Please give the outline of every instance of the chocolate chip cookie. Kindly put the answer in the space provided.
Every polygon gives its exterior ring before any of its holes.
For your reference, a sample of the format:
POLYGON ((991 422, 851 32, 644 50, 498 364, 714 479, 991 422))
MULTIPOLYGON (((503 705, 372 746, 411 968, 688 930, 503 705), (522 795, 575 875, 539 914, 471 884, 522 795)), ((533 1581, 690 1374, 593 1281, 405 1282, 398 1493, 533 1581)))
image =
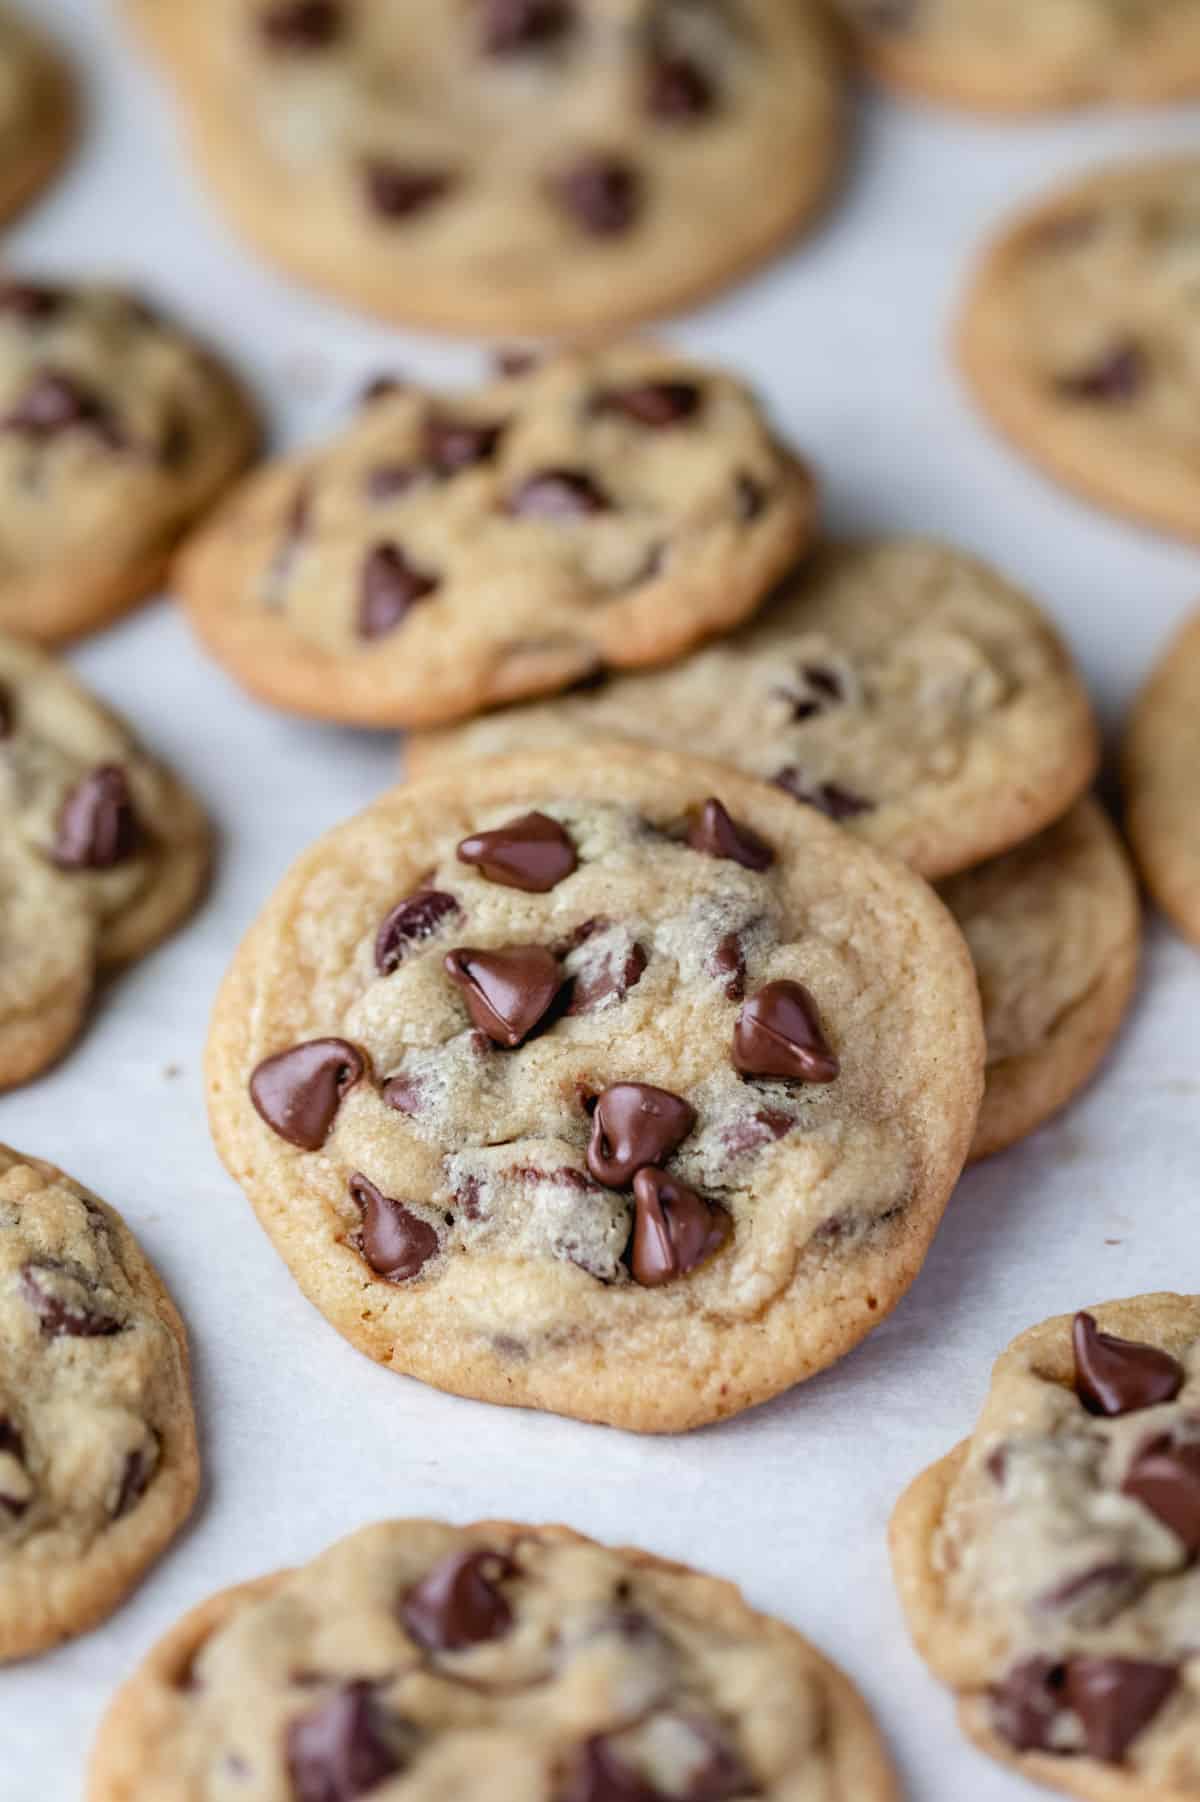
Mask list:
POLYGON ((1196 1635, 1200 1590, 1200 1298, 1165 1294, 1114 1303, 1050 1321, 1019 1336, 995 1366, 990 1395, 972 1438, 918 1478, 899 1504, 893 1523, 894 1571, 916 1645, 937 1676, 958 1693, 961 1725, 983 1749, 1040 1783, 1095 1802, 1185 1802, 1200 1795, 1200 1663, 1196 1635))
POLYGON ((63 286, 0 275, 0 628, 48 644, 100 627, 150 592, 162 578, 176 540, 242 468, 255 442, 255 429, 248 405, 230 377, 184 331, 163 321, 132 295, 98 287, 63 286))
POLYGON ((199 1481, 184 1327, 163 1285, 117 1212, 52 1166, 0 1145, 0 1662, 26 1657, 87 1630, 111 1613, 172 1538, 192 1508, 199 1481))
POLYGON ((71 82, 58 56, 24 19, 5 5, 0 10, 0 222, 8 219, 30 200, 58 170, 72 141, 75 124, 75 105, 71 82))
POLYGON ((180 1620, 120 1692, 98 1738, 91 1769, 88 1802, 216 1802, 230 1783, 247 1795, 320 1802, 401 1791, 417 1802, 725 1802, 756 1797, 792 1802, 898 1802, 899 1788, 869 1711, 848 1679, 787 1624, 752 1610, 733 1585, 637 1550, 607 1548, 563 1528, 486 1522, 460 1528, 425 1520, 394 1520, 362 1529, 304 1566, 223 1591, 180 1620))
POLYGON ((955 872, 1008 848, 1058 817, 1088 783, 1096 765, 1097 739, 1089 702, 1064 647, 1042 613, 994 573, 966 555, 924 540, 899 539, 830 548, 801 568, 771 604, 737 633, 661 673, 612 679, 549 705, 502 712, 454 731, 417 738, 409 746, 410 769, 422 770, 527 745, 537 747, 595 737, 637 739, 718 758, 769 781, 805 808, 818 810, 932 878, 955 872))
POLYGON ((806 470, 772 438, 753 396, 730 376, 654 346, 637 344, 565 355, 450 396, 380 380, 371 385, 357 419, 329 447, 276 462, 251 478, 187 548, 178 565, 180 587, 198 633, 248 688, 268 700, 300 712, 363 725, 429 724, 459 718, 501 701, 552 692, 608 666, 629 667, 667 660, 742 620, 806 545, 814 528, 814 487, 806 470))
POLYGON ((357 1347, 392 1368, 455 1392, 650 1431, 681 1430, 752 1406, 830 1364, 880 1322, 914 1279, 971 1143, 982 1085, 983 1043, 977 989, 961 934, 925 884, 777 791, 720 766, 643 748, 583 746, 515 757, 395 790, 300 858, 244 941, 219 996, 208 1053, 209 1114, 219 1151, 308 1296, 357 1347))
POLYGON ((1118 836, 1097 803, 1085 799, 1055 826, 1003 856, 943 884, 939 892, 965 935, 979 978, 988 1048, 987 1086, 971 1155, 979 1159, 1025 1137, 1064 1106, 1091 1077, 1116 1034, 1134 992, 1140 939, 1137 887, 1118 836))
POLYGON ((1200 380, 1195 374, 1200 334, 1194 319, 1193 287, 1200 231, 1200 156, 1108 167, 1052 195, 1005 230, 982 261, 963 316, 960 343, 966 373, 988 415, 1022 450, 1065 483, 1104 506, 1189 538, 1200 538, 1200 427, 1200 380))
POLYGON ((1184 627, 1140 694, 1131 715, 1122 755, 1127 827, 1140 870, 1154 898, 1182 932, 1200 945, 1200 800, 1197 795, 1196 772, 1200 765, 1200 618, 1196 616, 1184 627))
POLYGON ((84 690, 63 667, 31 646, 0 636, 0 1089, 26 1081, 53 1061, 80 1031, 98 975, 144 955, 188 914, 203 888, 211 855, 207 823, 189 792, 139 745, 127 727, 84 690))
POLYGON ((1139 104, 1165 102, 1200 94, 1200 17, 1190 0, 836 0, 854 31, 869 65, 886 83, 908 93, 972 109, 1016 113, 1054 110, 1096 102, 1139 104))
POLYGON ((841 70, 820 0, 457 0, 384 0, 365 7, 338 0, 222 0, 197 8, 168 0, 126 0, 127 10, 159 51, 184 103, 199 164, 245 237, 299 276, 355 304, 410 324, 477 333, 586 333, 669 312, 751 270, 790 238, 824 201, 841 158, 841 70))

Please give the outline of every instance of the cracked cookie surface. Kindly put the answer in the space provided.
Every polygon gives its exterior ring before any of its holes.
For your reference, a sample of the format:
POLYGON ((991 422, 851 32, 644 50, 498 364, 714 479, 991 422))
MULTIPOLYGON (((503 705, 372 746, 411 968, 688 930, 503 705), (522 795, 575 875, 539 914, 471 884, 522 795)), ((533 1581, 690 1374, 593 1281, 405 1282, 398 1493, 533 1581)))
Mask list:
POLYGON ((28 1080, 56 1058, 76 1036, 87 1012, 97 976, 144 955, 187 915, 203 889, 211 859, 208 825, 188 790, 140 746, 128 728, 76 682, 65 668, 32 646, 0 635, 0 816, 4 823, 0 862, 0 1089, 28 1080))
POLYGON ((1130 718, 1123 748, 1123 780, 1127 826, 1140 870, 1154 897, 1182 932, 1200 945, 1200 804, 1197 800, 1195 773, 1200 764, 1200 619, 1198 615, 1184 626, 1139 695, 1130 718))
POLYGON ((968 1150, 982 1088, 983 1042, 976 985, 961 934, 925 884, 774 790, 717 765, 616 745, 523 756, 395 790, 300 858, 245 939, 218 998, 207 1062, 210 1117, 218 1149, 306 1293, 350 1341, 390 1367, 459 1393, 647 1430, 678 1430, 737 1412, 803 1379, 847 1351, 889 1311, 916 1275, 968 1150))
POLYGON ((93 1627, 113 1610, 174 1535, 192 1507, 199 1481, 184 1328, 160 1280, 117 1213, 52 1166, 0 1146, 0 1662, 28 1656, 93 1627))
POLYGON ((72 141, 75 123, 75 103, 69 79, 56 54, 24 19, 6 5, 0 8, 0 221, 6 220, 28 202, 55 175, 72 141))
POLYGON ((1101 102, 1131 104, 1162 103, 1200 93, 1200 18, 1190 0, 837 0, 839 10, 855 31, 870 67, 887 83, 915 95, 983 111, 1034 112, 1101 102))
POLYGON ((1194 290, 1200 265, 1200 157, 1179 157, 1106 167, 1052 194, 1007 226, 987 252, 973 282, 960 325, 960 352, 967 376, 991 421, 1052 475, 1100 505, 1187 538, 1200 538, 1200 439, 1194 290))
POLYGON ((486 1522, 461 1528, 410 1519, 366 1527, 301 1568, 222 1592, 180 1621, 121 1692, 101 1732, 91 1771, 88 1802, 219 1802, 233 1774, 244 1802, 307 1802, 360 1795, 490 1802, 726 1802, 758 1796, 776 1802, 898 1802, 899 1788, 869 1712, 849 1680, 791 1628, 750 1608, 733 1585, 639 1551, 604 1547, 565 1529, 486 1522))
POLYGON ((814 487, 806 470, 773 440, 753 395, 732 377, 652 345, 635 344, 559 356, 515 376, 502 375, 471 390, 439 394, 382 379, 369 389, 358 417, 327 447, 272 464, 249 480, 185 550, 177 569, 196 631, 250 690, 293 710, 365 725, 436 724, 509 699, 553 692, 608 665, 625 667, 665 661, 745 618, 808 542, 814 528, 814 487))
POLYGON ((733 635, 660 672, 621 677, 542 706, 514 709, 411 741, 408 756, 417 773, 527 745, 534 748, 596 736, 638 739, 721 759, 771 783, 932 877, 949 874, 1011 847, 1060 815, 1092 777, 1098 752, 1089 700, 1048 620, 1030 602, 977 561, 927 540, 895 539, 827 548, 798 572, 758 616, 733 635))
POLYGON ((1092 1075, 1114 1038, 1134 993, 1140 941, 1139 903, 1132 870, 1116 833, 1099 805, 1090 799, 1077 804, 1063 820, 1008 853, 942 884, 939 892, 965 935, 980 985, 988 1049, 986 1091, 971 1153, 977 1159, 1021 1140, 1065 1105, 1092 1075))
POLYGON ((671 311, 751 269, 790 237, 825 198, 841 158, 841 71, 828 22, 816 0, 388 0, 364 8, 345 0, 221 0, 198 9, 166 0, 126 0, 126 10, 159 53, 183 100, 199 164, 247 238, 303 278, 356 304, 408 323, 476 333, 588 333, 671 311))
POLYGON ((1195 1632, 1200 1590, 1200 1299, 1164 1293, 1113 1303, 1047 1322, 1021 1335, 997 1362, 987 1403, 972 1437, 913 1483, 892 1521, 896 1580, 917 1647, 938 1676, 958 1693, 962 1726, 982 1747, 1036 1781, 1094 1802, 1187 1802, 1200 1795, 1200 1671, 1195 1632))
POLYGON ((243 467, 255 443, 255 427, 246 403, 230 377, 195 341, 128 294, 95 286, 64 286, 4 274, 0 276, 0 628, 49 644, 95 629, 149 594, 164 573, 175 541, 243 467))

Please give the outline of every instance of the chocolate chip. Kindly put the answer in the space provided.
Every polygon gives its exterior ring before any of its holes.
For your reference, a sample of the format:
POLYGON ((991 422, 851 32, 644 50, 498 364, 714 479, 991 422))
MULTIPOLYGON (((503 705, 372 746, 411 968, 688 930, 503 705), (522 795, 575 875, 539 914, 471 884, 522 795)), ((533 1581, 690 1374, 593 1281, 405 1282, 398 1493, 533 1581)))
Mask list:
POLYGON ((829 1083, 837 1079, 840 1064, 824 1039, 813 998, 801 984, 781 979, 763 986, 741 1009, 733 1034, 733 1061, 736 1069, 745 1076, 778 1077, 809 1083, 829 1083))
POLYGON ((99 870, 111 868, 134 857, 139 847, 141 835, 125 772, 119 765, 106 765, 96 768, 78 782, 64 800, 58 818, 52 859, 60 868, 72 870, 99 870))
POLYGON ((613 1085, 605 1089, 595 1101, 587 1160, 590 1173, 603 1185, 616 1188, 626 1186, 642 1166, 663 1164, 691 1132, 697 1118, 694 1108, 678 1095, 647 1084, 632 1082, 613 1085))
POLYGON ((260 36, 266 45, 274 49, 308 51, 325 49, 335 43, 342 34, 345 21, 338 0, 279 0, 259 15, 258 24, 260 36))
POLYGON ((488 951, 462 947, 447 954, 443 963, 448 975, 462 990, 471 1021, 493 1041, 510 1049, 522 1044, 550 1009, 564 982, 559 962, 549 950, 533 945, 488 951))
MULTIPOLYGON (((24 1444, 22 1435, 13 1423, 6 1417, 0 1415, 0 1457, 9 1457, 24 1473, 24 1444)), ((29 1504, 28 1494, 17 1495, 7 1494, 0 1488, 0 1509, 12 1519, 18 1519, 27 1511, 29 1504)))
POLYGON ((439 577, 409 562, 404 550, 396 543, 388 541, 376 545, 367 553, 362 570, 357 628, 360 639, 369 641, 387 635, 399 626, 414 605, 434 593, 440 586, 439 577))
POLYGON ((1176 1666, 1124 1658, 1077 1657, 1068 1662, 1066 1674, 1066 1701, 1082 1723, 1087 1751, 1092 1758, 1111 1764, 1120 1764, 1131 1744, 1151 1722, 1179 1684, 1179 1674, 1176 1666))
POLYGON ((494 457, 505 428, 501 423, 473 423, 434 415, 427 421, 424 434, 425 456, 440 476, 449 478, 467 468, 489 461, 494 457))
POLYGON ((0 687, 0 742, 12 737, 15 729, 16 715, 15 702, 11 692, 4 688, 0 687))
POLYGON ((515 1566, 507 1556, 485 1547, 454 1552, 441 1560, 405 1597, 401 1611, 404 1627, 417 1643, 430 1652, 457 1651, 505 1636, 513 1625, 512 1611, 498 1584, 515 1573, 515 1566))
POLYGON ((389 463, 374 466, 368 470, 364 479, 364 490, 368 501, 374 504, 381 504, 394 499, 407 492, 421 480, 420 471, 410 464, 398 463, 389 463))
POLYGON ((56 316, 68 304, 68 297, 64 290, 41 284, 17 280, 0 281, 0 315, 7 315, 27 321, 40 323, 56 316))
POLYGON ((1172 1400, 1182 1387, 1185 1371, 1173 1357, 1156 1347, 1125 1340, 1101 1331, 1091 1313, 1081 1312, 1074 1317, 1073 1332, 1077 1395, 1090 1413, 1115 1417, 1172 1400))
POLYGON ((460 861, 477 868, 488 881, 531 893, 546 893, 577 869, 577 855, 569 835, 557 821, 540 812, 535 811, 513 820, 503 827, 468 837, 459 844, 457 852, 460 861))
POLYGON ((566 1011, 570 1017, 592 1012, 609 1003, 620 1003, 640 980, 648 964, 648 955, 642 946, 635 942, 622 957, 619 952, 610 953, 587 966, 574 978, 569 1004, 566 1011))
POLYGON ((111 1517, 114 1521, 123 1518, 135 1508, 144 1495, 157 1468, 157 1458, 147 1449, 139 1448, 127 1453, 111 1517))
POLYGON ((1076 372, 1059 376, 1054 383, 1058 393, 1067 398, 1090 402, 1126 404, 1135 398, 1149 374, 1149 364, 1145 353, 1135 341, 1127 340, 1115 346, 1091 365, 1076 372))
POLYGON ((1054 1731, 1057 1717, 1065 1705, 1064 1694, 1066 1678, 1065 1666, 1045 1658, 1033 1657, 1013 1667, 1003 1682, 990 1690, 995 1732, 1016 1751, 1055 1751, 1054 1731))
POLYGON ((646 92, 646 106, 651 116, 663 122, 673 124, 690 124, 710 113, 714 107, 716 96, 714 84, 704 70, 692 59, 682 55, 663 55, 652 61, 646 92))
POLYGON ((618 413, 639 425, 653 429, 665 429, 685 422, 695 416, 701 406, 701 392, 694 383, 662 380, 646 382, 602 391, 594 398, 593 407, 597 413, 618 413))
POLYGON ((47 368, 36 373, 14 406, 0 422, 4 428, 39 441, 51 438, 74 428, 86 428, 93 431, 113 450, 126 448, 126 440, 105 403, 70 373, 47 368))
POLYGON ((289 1722, 286 1732, 286 1754, 288 1775, 295 1802, 356 1802, 402 1768, 401 1762, 381 1732, 378 1703, 373 1685, 365 1680, 348 1683, 306 1713, 289 1722))
POLYGON ((775 855, 771 846, 749 827, 733 819, 718 799, 710 797, 690 820, 687 841, 692 849, 713 857, 733 861, 751 870, 764 871, 774 863, 775 855))
POLYGON ((261 1118, 284 1140, 311 1152, 324 1146, 345 1095, 360 1081, 366 1068, 363 1056, 351 1043, 334 1037, 301 1043, 259 1062, 248 1083, 252 1102, 261 1118))
POLYGON ((773 778, 774 785, 788 792, 796 800, 819 811, 835 822, 840 822, 873 810, 874 804, 835 782, 824 782, 810 786, 801 771, 793 765, 780 770, 773 778))
POLYGON ((424 213, 449 193, 456 184, 456 177, 447 169, 421 168, 378 157, 366 161, 363 172, 367 199, 376 216, 389 221, 404 221, 424 213))
POLYGON ((720 1250, 733 1231, 730 1215, 718 1204, 707 1201, 693 1188, 650 1165, 639 1170, 633 1179, 636 1213, 629 1261, 634 1280, 644 1287, 660 1286, 692 1271, 720 1250))
POLYGON ((482 47, 488 55, 501 56, 539 48, 562 38, 573 24, 573 9, 567 0, 484 0, 482 38, 482 47))
POLYGON ((497 350, 492 357, 492 367, 495 374, 503 379, 520 379, 530 374, 542 365, 543 353, 529 347, 509 346, 497 350))
POLYGON ((424 889, 416 892, 397 904, 385 918, 378 931, 375 944, 375 961, 378 971, 385 976, 392 973, 404 959, 412 945, 424 941, 438 932, 447 920, 461 913, 460 905, 454 896, 443 891, 424 889))
POLYGON ((376 1274, 393 1283, 406 1282, 418 1275, 426 1263, 438 1253, 440 1244, 436 1231, 401 1202, 385 1195, 359 1172, 349 1182, 349 1194, 362 1213, 362 1227, 354 1242, 365 1261, 376 1274))
POLYGON ((606 1737, 596 1736, 579 1746, 570 1764, 565 1783, 556 1796, 556 1802, 668 1802, 667 1798, 618 1757, 606 1737))
POLYGON ((38 1317, 43 1335, 50 1337, 110 1337, 122 1331, 123 1324, 118 1318, 88 1304, 95 1291, 89 1278, 47 1261, 27 1263, 22 1269, 20 1285, 23 1298, 38 1317))
POLYGON ((1142 1576, 1134 1566, 1117 1559, 1085 1569, 1036 1597, 1036 1607, 1041 1612, 1067 1614, 1075 1621, 1094 1626, 1105 1625, 1134 1600, 1144 1587, 1142 1576))
POLYGON ((744 998, 746 974, 745 953, 740 933, 732 930, 719 940, 709 957, 707 966, 709 973, 724 981, 726 998, 738 1002, 744 998))
POLYGON ((842 682, 836 673, 820 665, 806 665, 802 673, 809 685, 825 698, 831 701, 840 701, 844 694, 842 682))
POLYGON ((766 492, 762 484, 747 472, 741 471, 735 479, 735 508, 738 518, 744 523, 750 523, 761 515, 766 506, 766 492))
POLYGON ((545 468, 528 477, 509 498, 506 510, 514 516, 550 522, 575 520, 610 510, 611 502, 601 488, 583 471, 567 468, 545 468))
POLYGON ((1155 1437, 1137 1453, 1122 1485, 1122 1492, 1140 1502, 1181 1540, 1190 1559, 1200 1556, 1200 1439, 1180 1441, 1170 1433, 1155 1437))
POLYGON ((398 1076, 386 1082, 381 1092, 381 1097, 385 1104, 406 1116, 413 1117, 423 1112, 426 1104, 426 1088, 419 1078, 407 1076, 398 1076))
POLYGON ((721 1133, 722 1143, 729 1157, 737 1157, 776 1141, 783 1137, 797 1125, 797 1121, 791 1116, 774 1109, 763 1109, 737 1119, 721 1133))
POLYGON ((360 404, 368 407, 406 391, 409 385, 406 379, 394 374, 379 374, 369 380, 362 389, 360 397, 360 404))
POLYGON ((557 188, 562 204, 584 231, 593 236, 612 236, 622 234, 631 228, 640 209, 641 181, 635 169, 621 158, 597 153, 583 156, 557 179, 557 188))

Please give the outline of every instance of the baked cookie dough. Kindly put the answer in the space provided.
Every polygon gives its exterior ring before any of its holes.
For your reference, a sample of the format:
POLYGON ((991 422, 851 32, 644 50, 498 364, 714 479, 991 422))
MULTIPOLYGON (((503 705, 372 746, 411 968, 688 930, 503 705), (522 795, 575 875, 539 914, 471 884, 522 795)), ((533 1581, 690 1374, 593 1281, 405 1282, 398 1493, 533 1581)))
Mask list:
POLYGON ((1140 870, 1154 898, 1186 936, 1200 944, 1200 798, 1195 777, 1200 766, 1200 618, 1195 616, 1182 630, 1140 694, 1132 712, 1123 749, 1123 775, 1127 828, 1140 870))
POLYGON ((967 939, 980 985, 988 1049, 986 1090, 972 1150, 973 1158, 985 1157, 1019 1141, 1061 1109, 1089 1081, 1116 1034, 1134 993, 1140 941, 1138 893, 1127 856, 1101 807, 1085 799, 1059 823, 1001 857, 944 883, 939 891, 967 939))
POLYGON ((961 1725, 981 1747, 1034 1781, 1092 1802, 1191 1802, 1200 1795, 1200 1662, 1196 1636, 1200 1589, 1200 1298, 1162 1293, 1048 1321, 1018 1337, 995 1366, 990 1394, 973 1436, 915 1481, 895 1511, 892 1535, 895 1576, 916 1645, 937 1676, 958 1694, 961 1725))
POLYGON ((588 333, 671 312, 750 271, 790 239, 824 202, 842 158, 841 62, 820 0, 457 0, 378 0, 368 7, 337 0, 216 0, 198 7, 171 0, 125 0, 126 10, 160 54, 184 104, 198 163, 239 230, 269 257, 351 303, 405 323, 472 333, 588 333))
POLYGON ((904 92, 974 110, 1019 113, 1057 110, 1089 103, 1152 104, 1200 95, 1200 16, 1191 0, 837 0, 840 11, 852 26, 869 66, 888 84, 904 92))
POLYGON ((203 889, 211 857, 208 825, 189 791, 139 745, 127 727, 78 684, 65 668, 31 646, 0 635, 0 1090, 22 1083, 53 1062, 81 1030, 98 975, 134 960, 152 948, 188 914, 203 889))
POLYGON ((853 1684, 788 1625, 750 1609, 734 1585, 633 1549, 610 1549, 562 1528, 484 1522, 461 1528, 423 1520, 395 1520, 361 1529, 305 1566, 226 1590, 183 1617, 119 1693, 94 1749, 88 1802, 223 1802, 235 1772, 238 1795, 312 1802, 398 1792, 417 1802, 570 1802, 899 1802, 899 1788, 874 1722, 853 1684))
POLYGON ((251 477, 186 549, 178 564, 178 581, 198 634, 246 687, 263 698, 296 711, 361 725, 419 725, 456 719, 502 701, 552 692, 601 669, 667 661, 745 618, 808 542, 814 529, 815 491, 807 470, 772 438, 755 398, 732 377, 654 345, 627 345, 568 354, 449 396, 385 381, 372 384, 356 419, 330 446, 275 462, 251 477))
POLYGON ((6 221, 38 193, 60 168, 74 136, 76 107, 70 80, 55 51, 7 3, 0 8, 0 222, 6 221))
POLYGON ((409 767, 418 773, 524 746, 537 748, 603 735, 719 757, 828 815, 932 878, 954 873, 1009 848, 1057 818, 1089 783, 1097 762, 1097 737, 1089 701, 1061 640, 1034 605, 977 560, 928 540, 899 538, 826 549, 797 573, 767 608, 736 634, 661 672, 619 677, 546 705, 510 710, 410 742, 409 767))
POLYGON ((394 1369, 460 1394, 648 1431, 678 1431, 736 1413, 804 1379, 845 1353, 890 1311, 916 1275, 971 1144, 982 1086, 983 1040, 977 989, 962 936, 925 884, 782 794, 719 765, 617 745, 599 759, 589 746, 523 755, 396 790, 318 843, 294 866, 243 943, 218 998, 206 1066, 215 1143, 307 1295, 354 1345, 394 1369))
POLYGON ((1049 473, 1102 506, 1187 538, 1200 538, 1200 333, 1194 315, 1193 293, 1200 227, 1200 156, 1111 165, 1055 192, 1006 228, 982 260, 961 321, 960 347, 967 378, 992 421, 1049 473))
POLYGON ((198 1487, 198 1461, 184 1327, 163 1285, 118 1214, 53 1166, 0 1145, 0 1663, 26 1657, 85 1631, 109 1615, 168 1544, 190 1512, 198 1487))
POLYGON ((51 285, 3 273, 0 277, 0 628, 47 644, 101 627, 152 591, 164 574, 176 540, 245 465, 257 432, 247 402, 230 377, 195 341, 128 294, 100 287, 51 285))

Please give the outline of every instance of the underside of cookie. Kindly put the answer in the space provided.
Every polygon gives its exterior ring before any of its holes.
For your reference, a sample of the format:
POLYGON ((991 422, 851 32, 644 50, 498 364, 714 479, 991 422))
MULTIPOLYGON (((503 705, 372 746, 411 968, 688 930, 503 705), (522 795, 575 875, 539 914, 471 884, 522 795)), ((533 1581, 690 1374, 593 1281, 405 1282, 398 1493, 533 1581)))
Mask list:
POLYGON ((1200 1299, 1154 1294, 1050 1321, 1020 1336, 998 1362, 982 1417, 971 1439, 917 1480, 901 1501, 892 1524, 896 1579, 916 1644, 937 1675, 958 1693, 963 1727, 986 1750, 1038 1781, 1093 1802, 1185 1802, 1199 1794, 1196 1622, 1200 1590, 1200 1299))
POLYGON ((735 1413, 798 1382, 845 1353, 887 1314, 917 1273, 970 1144, 981 1091, 983 1047, 977 990, 961 935, 926 885, 777 792, 718 766, 641 749, 583 750, 499 760, 486 769, 396 790, 301 858, 247 937, 220 992, 207 1059, 210 1115, 218 1149, 307 1294, 352 1342, 392 1368, 456 1392, 649 1431, 678 1430, 735 1413))
POLYGON ((408 1794, 478 1802, 527 1802, 534 1796, 581 1802, 729 1802, 742 1798, 853 1798, 853 1802, 897 1802, 897 1781, 868 1710, 848 1679, 787 1625, 751 1610, 732 1585, 636 1550, 607 1548, 562 1528, 485 1522, 461 1528, 410 1519, 366 1527, 302 1568, 222 1592, 180 1622, 121 1691, 101 1731, 91 1767, 89 1802, 190 1802, 232 1768, 243 1783, 308 1802, 355 1797, 399 1780, 408 1794))
POLYGON ((1186 624, 1147 683, 1134 708, 1123 748, 1123 781, 1128 829, 1139 867, 1154 898, 1183 933, 1200 945, 1200 803, 1197 798, 1195 774, 1200 764, 1200 616, 1186 624))

